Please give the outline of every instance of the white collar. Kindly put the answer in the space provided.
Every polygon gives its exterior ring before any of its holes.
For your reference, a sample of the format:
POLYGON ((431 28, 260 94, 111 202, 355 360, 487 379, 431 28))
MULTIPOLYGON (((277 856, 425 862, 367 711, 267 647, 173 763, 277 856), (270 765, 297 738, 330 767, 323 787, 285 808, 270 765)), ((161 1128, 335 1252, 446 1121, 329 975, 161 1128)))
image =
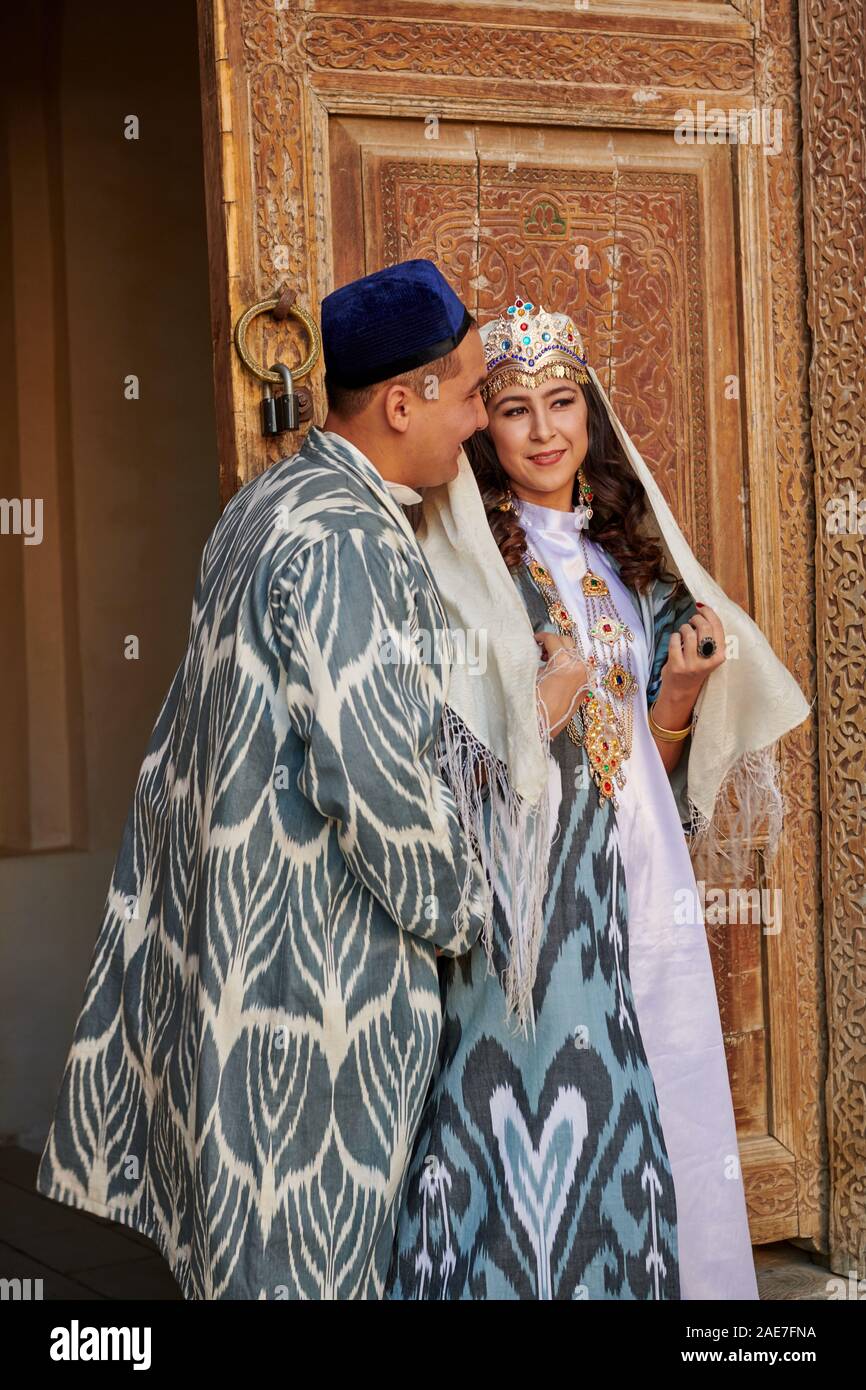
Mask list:
MULTIPOLYGON (((404 506, 419 503, 423 501, 422 495, 408 486, 391 482, 386 479, 382 478, 383 483, 395 501, 404 506)), ((374 469, 381 479, 382 475, 371 459, 367 456, 350 440, 334 431, 321 429, 321 433, 326 436, 340 441, 341 445, 347 448, 374 469)))
POLYGON ((582 530, 582 507, 576 506, 568 510, 556 509, 521 499, 517 499, 520 520, 530 528, 540 531, 550 531, 571 533, 582 530))

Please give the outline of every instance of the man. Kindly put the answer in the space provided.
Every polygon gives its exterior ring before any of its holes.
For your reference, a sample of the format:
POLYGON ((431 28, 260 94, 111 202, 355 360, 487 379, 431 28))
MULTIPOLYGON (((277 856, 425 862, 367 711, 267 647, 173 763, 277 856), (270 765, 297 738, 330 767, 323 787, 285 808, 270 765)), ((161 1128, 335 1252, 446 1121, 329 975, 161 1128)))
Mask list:
POLYGON ((385 1279, 403 1178, 437 1050, 441 1016, 435 953, 463 954, 477 937, 488 903, 487 883, 460 828, 453 799, 437 770, 435 747, 447 673, 435 658, 440 646, 411 639, 446 626, 437 591, 397 499, 420 500, 413 488, 452 480, 463 440, 487 422, 479 391, 486 370, 475 322, 430 261, 415 260, 365 277, 325 298, 322 323, 329 410, 324 429, 312 428, 299 449, 234 496, 204 549, 187 650, 158 718, 141 770, 37 1182, 42 1194, 131 1226, 157 1242, 187 1299, 377 1298, 385 1279))

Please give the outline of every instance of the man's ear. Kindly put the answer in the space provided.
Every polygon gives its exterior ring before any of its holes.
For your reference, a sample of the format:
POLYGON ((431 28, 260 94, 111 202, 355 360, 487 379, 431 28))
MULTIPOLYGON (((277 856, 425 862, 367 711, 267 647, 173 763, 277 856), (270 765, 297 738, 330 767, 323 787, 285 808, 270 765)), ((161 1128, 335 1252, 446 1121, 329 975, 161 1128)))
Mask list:
POLYGON ((396 382, 383 393, 382 402, 382 407, 387 425, 398 432, 405 433, 409 428, 412 406, 412 393, 407 386, 396 382))

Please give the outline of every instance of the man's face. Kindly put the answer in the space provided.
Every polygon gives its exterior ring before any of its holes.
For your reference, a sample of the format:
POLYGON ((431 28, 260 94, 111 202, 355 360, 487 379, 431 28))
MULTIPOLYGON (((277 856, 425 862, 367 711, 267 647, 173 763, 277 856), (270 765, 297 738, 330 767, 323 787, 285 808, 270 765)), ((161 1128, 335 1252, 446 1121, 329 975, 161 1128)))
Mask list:
POLYGON ((414 403, 406 436, 407 478, 410 486, 426 487, 448 482, 457 476, 459 450, 469 437, 487 424, 487 413, 480 396, 480 388, 486 377, 483 343, 477 329, 471 327, 455 352, 461 367, 456 375, 438 382, 431 374, 428 396, 414 403))

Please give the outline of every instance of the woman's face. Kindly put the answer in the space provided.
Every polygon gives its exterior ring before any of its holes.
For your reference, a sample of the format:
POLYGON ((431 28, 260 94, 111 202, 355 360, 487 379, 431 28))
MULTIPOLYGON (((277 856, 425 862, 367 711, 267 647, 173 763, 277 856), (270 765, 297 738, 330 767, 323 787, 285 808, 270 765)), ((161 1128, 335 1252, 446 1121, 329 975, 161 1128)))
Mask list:
POLYGON ((572 503, 572 490, 578 467, 586 457, 588 444, 586 400, 578 384, 567 380, 551 380, 536 388, 507 387, 488 403, 489 431, 502 467, 516 496, 539 505, 570 510, 572 503))

